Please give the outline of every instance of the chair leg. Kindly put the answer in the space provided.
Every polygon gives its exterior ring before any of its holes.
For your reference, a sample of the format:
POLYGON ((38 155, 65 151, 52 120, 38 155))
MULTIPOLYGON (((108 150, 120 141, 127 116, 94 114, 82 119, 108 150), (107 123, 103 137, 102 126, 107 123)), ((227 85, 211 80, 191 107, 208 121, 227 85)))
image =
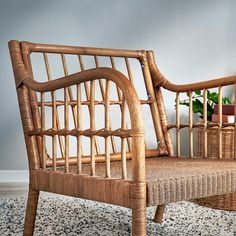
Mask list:
POLYGON ((153 221, 156 223, 162 223, 164 213, 165 209, 165 205, 160 205, 158 206, 157 206, 155 215, 153 221))
POLYGON ((132 209, 132 235, 135 236, 146 236, 146 205, 144 208, 138 209, 132 209))
POLYGON ((23 235, 26 236, 32 236, 34 231, 35 222, 36 216, 37 207, 38 203, 39 192, 40 191, 29 188, 28 197, 26 213, 25 218, 24 226, 24 230, 23 235))
POLYGON ((135 236, 146 236, 146 183, 139 183, 131 185, 131 189, 130 194, 131 192, 132 216, 132 235, 135 236))

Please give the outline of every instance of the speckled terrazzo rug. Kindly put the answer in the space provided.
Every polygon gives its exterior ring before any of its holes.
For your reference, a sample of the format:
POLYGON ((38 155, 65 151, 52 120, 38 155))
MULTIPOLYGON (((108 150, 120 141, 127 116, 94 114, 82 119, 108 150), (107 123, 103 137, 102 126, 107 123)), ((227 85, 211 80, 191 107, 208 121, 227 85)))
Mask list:
MULTIPOLYGON (((79 235, 87 236, 94 235, 100 235, 109 236, 118 235, 123 236, 131 234, 131 211, 128 209, 111 205, 98 203, 90 201, 67 197, 55 196, 57 197, 44 197, 40 198, 36 222, 35 235, 68 235, 72 236, 79 235)), ((147 227, 148 235, 179 236, 211 235, 236 236, 236 212, 228 212, 201 207, 189 202, 179 202, 181 203, 169 204, 166 209, 163 224, 157 224, 152 222, 155 208, 148 208, 147 217, 147 227)), ((26 197, 18 197, 16 198, 0 198, 0 235, 22 235, 24 215, 26 203, 26 197)))

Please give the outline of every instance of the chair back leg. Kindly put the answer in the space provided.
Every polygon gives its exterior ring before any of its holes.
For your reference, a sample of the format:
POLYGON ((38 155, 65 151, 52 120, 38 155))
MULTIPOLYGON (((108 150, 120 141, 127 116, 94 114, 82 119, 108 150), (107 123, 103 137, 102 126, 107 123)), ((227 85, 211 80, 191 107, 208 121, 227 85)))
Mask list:
POLYGON ((155 215, 153 221, 156 223, 162 223, 163 219, 163 217, 166 205, 160 205, 158 206, 157 206, 155 215))

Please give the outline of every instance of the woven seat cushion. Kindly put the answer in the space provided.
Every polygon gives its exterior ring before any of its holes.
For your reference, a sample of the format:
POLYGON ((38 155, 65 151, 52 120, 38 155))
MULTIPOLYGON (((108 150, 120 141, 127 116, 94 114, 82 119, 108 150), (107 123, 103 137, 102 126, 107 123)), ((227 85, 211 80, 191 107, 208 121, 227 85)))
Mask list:
MULTIPOLYGON (((146 159, 147 198, 147 204, 148 206, 165 204, 171 202, 207 197, 208 196, 219 195, 230 192, 236 192, 236 161, 228 160, 189 158, 158 157, 157 157, 146 159)), ((111 178, 121 178, 121 169, 120 162, 111 162, 111 178)), ((96 175, 100 176, 104 176, 105 170, 105 164, 101 163, 96 163, 96 175)), ((131 161, 127 161, 128 177, 131 180, 131 161)), ((89 174, 90 170, 89 166, 83 164, 83 173, 89 174)), ((70 171, 74 171, 72 167, 70 171)))

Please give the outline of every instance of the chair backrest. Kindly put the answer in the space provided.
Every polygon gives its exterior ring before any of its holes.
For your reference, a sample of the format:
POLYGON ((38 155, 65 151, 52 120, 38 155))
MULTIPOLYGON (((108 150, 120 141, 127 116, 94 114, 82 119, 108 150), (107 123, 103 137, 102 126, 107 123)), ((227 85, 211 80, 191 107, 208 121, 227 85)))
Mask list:
MULTIPOLYGON (((37 145, 38 151, 38 159, 33 162, 39 162, 38 167, 42 166, 41 156, 46 155, 48 160, 47 165, 52 165, 52 159, 56 157, 58 165, 63 164, 63 159, 67 154, 72 164, 76 160, 77 140, 72 131, 63 136, 63 130, 67 130, 71 131, 75 128, 86 131, 90 126, 91 115, 95 121, 95 127, 93 127, 97 132, 95 139, 95 149, 97 162, 104 160, 105 146, 104 137, 99 137, 99 130, 105 129, 114 130, 113 135, 109 136, 111 157, 115 160, 120 160, 121 152, 126 152, 126 158, 131 158, 131 151, 130 138, 126 137, 121 138, 116 137, 116 130, 125 129, 130 127, 129 115, 120 89, 112 82, 108 83, 102 78, 94 82, 86 82, 78 86, 72 86, 68 88, 52 92, 42 93, 38 93, 26 88, 27 92, 22 94, 18 87, 19 103, 25 98, 29 102, 32 116, 28 117, 24 117, 24 110, 21 110, 22 120, 26 119, 31 120, 32 131, 42 129, 46 131, 41 137, 29 141, 27 145, 37 145), (106 114, 105 110, 107 93, 109 93, 109 118, 106 114), (95 110, 92 115, 89 108, 91 99, 94 99, 95 110), (55 130, 59 131, 56 136, 52 134, 55 130), (82 106, 78 107, 78 101, 82 106), (77 116, 78 112, 82 114, 77 116)), ((22 58, 27 70, 34 75, 34 79, 40 82, 49 81, 81 71, 92 68, 103 67, 109 67, 120 71, 129 79, 136 89, 139 96, 143 111, 145 129, 146 151, 146 157, 150 157, 173 154, 170 137, 165 127, 167 125, 165 111, 161 91, 154 89, 147 58, 147 51, 139 50, 124 50, 80 47, 37 44, 26 42, 20 42, 18 50, 10 48, 14 67, 14 61, 18 53, 22 58)), ((89 148, 89 144, 88 140, 90 136, 84 132, 81 149, 83 158, 88 158, 89 148)), ((17 85, 21 81, 16 81, 17 85)), ((32 166, 38 166, 31 163, 32 166)))

